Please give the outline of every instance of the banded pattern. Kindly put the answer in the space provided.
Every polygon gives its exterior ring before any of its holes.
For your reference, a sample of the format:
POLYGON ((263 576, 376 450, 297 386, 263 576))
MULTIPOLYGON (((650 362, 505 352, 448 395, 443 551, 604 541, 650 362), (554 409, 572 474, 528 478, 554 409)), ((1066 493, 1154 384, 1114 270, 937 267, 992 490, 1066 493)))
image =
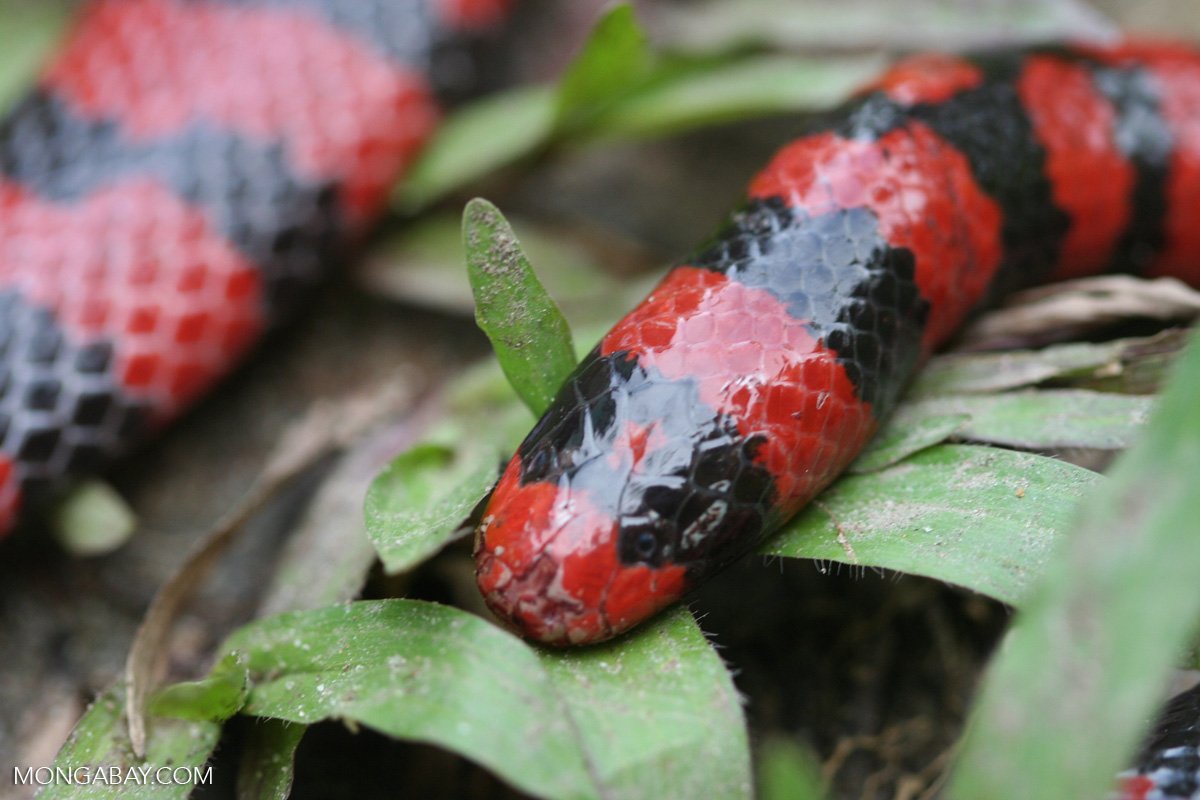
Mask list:
POLYGON ((1120 775, 1120 800, 1194 800, 1200 797, 1200 684, 1174 697, 1160 716, 1137 761, 1138 766, 1120 775))
POLYGON ((87 471, 125 451, 145 432, 168 421, 235 364, 266 328, 285 316, 380 210, 390 186, 431 132, 439 116, 434 62, 504 13, 506 0, 92 0, 34 89, 0 123, 0 532, 11 527, 21 509, 57 488, 67 476, 87 471))
POLYGON ((1200 54, 1176 46, 1131 44, 1113 48, 1049 47, 977 57, 919 56, 903 61, 781 150, 750 183, 747 200, 711 242, 670 271, 653 293, 609 332, 569 379, 547 414, 523 443, 487 503, 476 537, 477 577, 490 608, 526 635, 554 644, 598 641, 627 630, 757 544, 837 476, 887 416, 916 367, 973 312, 1001 293, 1042 281, 1122 269, 1200 280, 1200 224, 1200 54))

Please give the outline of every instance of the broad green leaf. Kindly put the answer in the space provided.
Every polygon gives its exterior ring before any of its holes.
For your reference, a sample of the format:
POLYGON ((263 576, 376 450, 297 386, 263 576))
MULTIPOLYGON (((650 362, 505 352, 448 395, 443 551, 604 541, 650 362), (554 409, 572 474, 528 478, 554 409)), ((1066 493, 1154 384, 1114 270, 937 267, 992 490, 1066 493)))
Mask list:
POLYGON ((570 724, 555 694, 547 689, 545 675, 535 652, 516 638, 478 618, 453 608, 413 600, 363 602, 263 619, 240 629, 226 644, 228 650, 248 653, 253 685, 245 713, 304 724, 331 718, 352 720, 392 736, 440 745, 487 767, 517 787, 542 797, 588 797, 591 782, 570 724))
POLYGON ((819 771, 812 754, 792 741, 778 736, 769 736, 758 746, 758 784, 760 800, 820 800, 826 796, 822 790, 819 771))
POLYGON ((652 55, 645 36, 627 3, 613 7, 598 21, 587 42, 555 86, 521 87, 477 102, 448 117, 405 177, 396 195, 399 209, 412 212, 502 167, 514 163, 546 147, 552 140, 585 130, 615 102, 644 80, 652 64, 652 55))
POLYGON ((148 710, 152 715, 182 719, 221 722, 235 715, 244 704, 248 688, 248 677, 244 659, 239 654, 233 653, 225 656, 213 669, 208 676, 200 680, 175 683, 161 689, 150 698, 148 710))
POLYGON ((926 449, 883 471, 842 478, 760 550, 763 554, 832 561, 901 571, 956 584, 1012 604, 1019 604, 1045 566, 1057 537, 1066 528, 1074 507, 1085 489, 1104 479, 1094 473, 1051 458, 982 446, 944 445, 926 449))
POLYGON ((147 751, 145 759, 134 758, 128 737, 123 712, 124 687, 115 685, 98 697, 77 724, 69 739, 57 755, 52 769, 77 776, 75 784, 57 781, 41 790, 38 796, 44 800, 103 798, 170 800, 187 798, 197 783, 212 783, 211 767, 205 765, 217 743, 221 728, 218 723, 152 718, 148 721, 147 751), (120 775, 120 783, 111 779, 120 775))
POLYGON ((930 397, 903 403, 848 469, 852 475, 872 472, 897 463, 914 453, 952 438, 1037 450, 1053 450, 1063 448, 1122 449, 1135 438, 1153 404, 1151 398, 1075 390, 1060 390, 930 397))
POLYGON ((558 308, 539 282, 509 225, 496 207, 478 198, 469 202, 464 212, 463 231, 470 281, 476 301, 476 321, 491 341, 498 360, 515 391, 536 415, 543 413, 576 363, 570 329, 558 308))
POLYGON ((590 652, 568 653, 539 651, 477 617, 450 607, 412 600, 384 600, 283 615, 251 623, 232 636, 225 648, 248 654, 253 685, 245 713, 306 724, 332 718, 354 721, 395 737, 440 745, 479 763, 524 792, 546 798, 659 797, 657 782, 640 791, 633 778, 687 769, 694 784, 731 788, 730 797, 749 796, 744 733, 736 695, 719 661, 685 611, 679 609, 636 634, 590 652), (727 762, 716 763, 716 748, 727 762))
POLYGON ((237 800, 288 800, 294 777, 294 764, 295 752, 308 726, 271 719, 257 719, 249 729, 243 742, 237 782, 237 800))
POLYGON ((466 371, 449 385, 440 406, 444 415, 426 433, 426 439, 400 455, 374 479, 366 495, 365 514, 367 535, 389 574, 405 572, 418 565, 467 532, 463 526, 473 508, 485 496, 497 478, 502 463, 508 459, 533 422, 527 409, 519 402, 495 361, 490 361, 466 371), (486 426, 477 422, 487 418, 486 426))
POLYGON ((919 451, 943 442, 962 430, 971 418, 969 414, 958 412, 944 414, 930 413, 910 413, 910 406, 902 405, 892 416, 881 430, 868 444, 846 471, 850 474, 863 474, 876 471, 897 463, 919 451))
POLYGON ((1024 798, 1104 797, 1134 748, 1171 669, 1200 618, 1200 594, 1195 589, 1200 567, 1200 538, 1196 534, 1200 503, 1194 480, 1200 473, 1200 414, 1200 343, 1194 340, 1180 360, 1140 441, 1113 465, 1110 479, 1089 494, 1068 536, 1060 543, 990 670, 950 795, 973 800, 1024 798))
POLYGON ((738 695, 729 673, 686 609, 678 607, 646 625, 634 636, 624 637, 612 643, 573 651, 540 651, 541 660, 576 725, 588 760, 603 797, 638 798, 689 797, 752 798, 748 743, 738 695))
POLYGON ((587 128, 617 101, 646 80, 650 73, 654 57, 645 33, 638 24, 631 4, 624 2, 611 7, 597 23, 579 54, 567 69, 559 83, 556 100, 555 129, 559 134, 577 132, 587 128))
POLYGON ((959 415, 967 417, 955 435, 974 441, 1030 449, 1088 448, 1115 450, 1128 446, 1140 432, 1153 405, 1153 398, 1076 390, 1044 390, 984 395, 935 398, 906 404, 899 409, 888 427, 908 430, 927 423, 933 425, 959 415))
POLYGON ((552 134, 557 97, 553 87, 532 86, 508 91, 479 101, 448 117, 398 187, 397 204, 401 211, 415 211, 455 190, 472 183, 501 167, 509 165, 531 154, 546 144, 552 134))
POLYGON ((367 493, 364 510, 368 535, 388 573, 404 572, 420 564, 464 533, 460 527, 476 504, 485 496, 498 476, 501 459, 506 457, 531 422, 524 409, 514 404, 503 409, 486 428, 473 429, 451 422, 442 430, 462 442, 456 447, 436 442, 424 442, 403 453, 376 477, 367 493))

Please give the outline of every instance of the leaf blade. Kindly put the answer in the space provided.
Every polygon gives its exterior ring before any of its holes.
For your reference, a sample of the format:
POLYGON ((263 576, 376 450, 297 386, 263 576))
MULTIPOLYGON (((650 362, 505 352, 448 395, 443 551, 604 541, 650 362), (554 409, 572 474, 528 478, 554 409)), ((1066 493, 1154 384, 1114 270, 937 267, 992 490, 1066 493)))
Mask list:
POLYGON ((1058 531, 1064 530, 1084 488, 1102 479, 1094 473, 1050 458, 988 447, 965 445, 942 445, 925 450, 884 471, 847 477, 831 487, 759 551, 767 555, 824 560, 889 569, 930 577, 968 588, 1011 604, 1020 604, 1034 578, 1041 573, 1058 531), (962 497, 971 496, 971 504, 965 507, 962 497))
POLYGON ((1032 799, 1068 796, 1102 796, 1136 744, 1139 725, 1150 712, 1178 652, 1182 650, 1200 614, 1200 597, 1194 592, 1194 576, 1200 568, 1200 541, 1193 535, 1200 507, 1191 478, 1200 470, 1200 416, 1193 401, 1200 391, 1200 342, 1193 338, 1164 392, 1142 439, 1116 463, 1103 490, 1092 493, 1043 580, 1037 586, 989 674, 952 788, 952 796, 985 799, 1011 797, 1013 791, 1032 799))
POLYGON ((447 118, 439 127, 437 134, 424 149, 393 195, 397 206, 402 211, 415 212, 459 188, 472 184, 495 170, 514 163, 532 154, 545 145, 551 137, 555 118, 556 92, 552 86, 533 86, 511 90, 469 105, 447 118))
POLYGON ((750 756, 745 724, 732 678, 686 608, 678 607, 650 622, 634 636, 624 637, 613 643, 571 652, 541 650, 538 654, 577 726, 584 750, 605 796, 650 800, 667 796, 751 798, 750 756))
POLYGON ((485 200, 477 198, 467 204, 463 219, 463 231, 471 286, 476 300, 476 321, 491 341, 502 368, 516 392, 536 416, 543 413, 576 363, 571 333, 565 318, 537 279, 510 226, 496 207, 485 200))
POLYGON ((247 741, 244 745, 237 778, 237 800, 286 800, 290 795, 294 777, 294 766, 295 752, 308 726, 292 724, 277 720, 259 719, 247 735, 247 741))
POLYGON ((1077 390, 1041 390, 988 395, 944 397, 906 404, 897 416, 896 425, 904 427, 927 417, 937 418, 958 415, 967 417, 957 434, 962 437, 974 441, 1027 449, 1050 450, 1065 448, 1123 449, 1133 442, 1142 428, 1154 401, 1146 397, 1077 390))
POLYGON ((227 640, 225 650, 246 653, 253 683, 245 713, 304 725, 328 718, 350 719, 397 738, 433 743, 478 762, 517 788, 539 797, 584 798, 617 796, 652 800, 677 778, 698 786, 721 786, 723 796, 750 798, 749 756, 741 707, 728 674, 687 610, 678 608, 635 633, 588 651, 553 651, 534 648, 473 615, 454 608, 415 600, 381 600, 282 615, 248 624, 227 640))
POLYGON ((131 769, 155 771, 163 767, 172 773, 170 782, 151 781, 52 783, 42 788, 38 796, 47 800, 90 800, 94 798, 152 798, 156 800, 185 800, 196 784, 192 781, 175 781, 174 769, 187 769, 191 775, 204 780, 204 766, 216 746, 221 726, 213 722, 186 721, 157 718, 150 721, 146 743, 146 756, 142 759, 134 758, 123 715, 124 688, 116 683, 97 698, 77 724, 70 737, 56 756, 53 767, 71 772, 87 768, 93 776, 100 770, 118 769, 123 776, 131 769))
MULTIPOLYGON (((372 546, 389 574, 401 573, 415 568, 465 533, 461 526, 477 503, 486 496, 499 474, 501 459, 509 455, 529 427, 529 413, 512 397, 510 389, 503 387, 508 396, 502 402, 486 404, 491 423, 485 427, 470 428, 471 413, 455 412, 453 406, 461 399, 447 398, 452 413, 423 441, 397 456, 371 481, 364 502, 365 527, 372 546)), ((483 388, 490 389, 499 380, 487 380, 483 388)), ((486 409, 474 408, 479 415, 486 409)), ((459 381, 460 388, 470 384, 459 381)))
POLYGON ((637 22, 632 6, 626 1, 611 7, 597 22, 580 52, 566 70, 557 87, 554 129, 557 135, 567 135, 587 128, 603 115, 616 101, 647 78, 653 62, 653 56, 646 33, 637 22))
POLYGON ((253 682, 246 713, 305 725, 327 718, 351 719, 395 737, 438 744, 476 761, 523 790, 545 797, 589 797, 591 782, 557 698, 539 691, 541 667, 534 653, 518 639, 459 609, 411 600, 368 601, 269 618, 246 625, 228 640, 225 649, 246 652, 253 682))
POLYGON ((606 113, 599 115, 583 134, 588 138, 636 138, 668 135, 715 124, 795 111, 799 109, 814 110, 831 106, 878 72, 885 62, 878 57, 807 59, 790 56, 740 56, 711 63, 695 63, 675 67, 668 62, 655 69, 641 85, 614 99, 606 113))
POLYGON ((221 722, 235 715, 243 707, 248 691, 248 676, 244 659, 238 653, 229 653, 203 679, 172 684, 161 689, 150 698, 148 710, 152 715, 190 720, 221 722))

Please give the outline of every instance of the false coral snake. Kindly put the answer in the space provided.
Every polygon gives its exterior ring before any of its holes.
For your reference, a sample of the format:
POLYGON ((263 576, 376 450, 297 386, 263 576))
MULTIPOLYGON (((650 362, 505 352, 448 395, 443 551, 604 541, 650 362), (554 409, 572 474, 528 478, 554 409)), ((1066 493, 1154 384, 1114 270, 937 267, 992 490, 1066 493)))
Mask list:
POLYGON ((69 477, 94 470, 173 417, 233 366, 266 329, 294 311, 298 300, 380 212, 391 185, 435 128, 439 113, 436 64, 474 30, 496 22, 507 0, 96 0, 86 6, 65 44, 0 127, 0 533, 10 528, 23 507, 35 506, 69 477))
MULTIPOLYGON (((1116 270, 1200 280, 1200 53, 1179 45, 1131 43, 1114 47, 1059 46, 970 57, 925 54, 902 61, 834 113, 782 148, 750 184, 746 200, 714 238, 672 269, 647 298, 611 329, 576 369, 503 472, 477 526, 475 554, 479 587, 494 613, 527 636, 555 645, 602 641, 637 625, 758 544, 832 481, 867 442, 921 362, 957 329, 969 313, 1003 292, 1035 283, 1116 270)), ((1174 727, 1170 753, 1153 749, 1125 779, 1126 798, 1197 797, 1197 714, 1186 728, 1174 727)))
MULTIPOLYGON (((492 608, 532 637, 553 642, 591 642, 627 630, 753 546, 834 478, 887 414, 912 371, 974 308, 1014 286, 1119 268, 1200 281, 1200 229, 1190 218, 1200 199, 1200 56, 1175 45, 1131 45, 1114 48, 1049 48, 977 58, 924 55, 900 63, 827 121, 787 146, 751 184, 747 201, 715 239, 675 269, 583 362, 506 470, 487 507, 477 549, 480 585, 492 608)), ((228 370, 378 214, 386 191, 433 129, 438 115, 434 62, 459 36, 504 14, 505 0, 94 0, 38 83, 0 127, 0 529, 74 475, 94 469, 170 419, 228 370)), ((1194 694, 1182 696, 1124 789, 1128 798, 1197 797, 1197 708, 1194 694)))

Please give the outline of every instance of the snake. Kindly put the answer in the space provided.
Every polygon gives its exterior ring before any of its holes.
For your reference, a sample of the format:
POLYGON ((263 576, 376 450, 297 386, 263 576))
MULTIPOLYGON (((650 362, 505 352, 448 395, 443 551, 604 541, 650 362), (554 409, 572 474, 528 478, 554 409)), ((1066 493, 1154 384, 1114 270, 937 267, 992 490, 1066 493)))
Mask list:
MULTIPOLYGON (((782 147, 750 181, 745 198, 713 236, 672 267, 645 299, 621 319, 577 366, 506 466, 481 512, 474 546, 478 587, 494 614, 525 637, 556 646, 607 641, 652 616, 761 544, 841 474, 888 416, 915 371, 979 309, 1024 286, 1115 271, 1200 282, 1200 54, 1184 44, 1132 41, 1114 45, 1058 44, 976 55, 922 54, 903 59, 782 147)), ((1122 783, 1125 798, 1200 797, 1200 714, 1175 713, 1168 744, 1148 752, 1122 783)), ((1198 711, 1196 691, 1177 702, 1198 711)))
POLYGON ((265 334, 296 314, 331 267, 346 258, 384 209, 390 189, 437 127, 444 102, 471 79, 470 47, 507 12, 507 0, 94 0, 84 6, 60 48, 0 124, 0 533, 42 509, 70 483, 129 453, 176 417, 236 366, 265 334))
MULTIPOLYGON (((527 637, 550 644, 585 644, 611 638, 642 622, 760 543, 832 481, 873 434, 920 365, 974 311, 1021 286, 1115 270, 1200 282, 1200 234, 1190 210, 1200 206, 1200 55, 1182 45, 1134 42, 1113 46, 1056 45, 970 56, 935 54, 905 58, 790 143, 752 180, 745 200, 716 235, 683 261, 581 361, 488 496, 475 536, 479 590, 497 617, 527 637)), ((263 335, 296 315, 328 270, 347 257, 385 208, 389 191, 436 129, 446 99, 472 80, 469 45, 508 15, 510 0, 89 0, 35 84, 0 121, 0 536, 30 518, 74 481, 127 454, 183 412, 241 362, 263 335)), ((1123 800, 1200 797, 1200 689, 1175 698, 1135 768, 1120 776, 1123 800)))

